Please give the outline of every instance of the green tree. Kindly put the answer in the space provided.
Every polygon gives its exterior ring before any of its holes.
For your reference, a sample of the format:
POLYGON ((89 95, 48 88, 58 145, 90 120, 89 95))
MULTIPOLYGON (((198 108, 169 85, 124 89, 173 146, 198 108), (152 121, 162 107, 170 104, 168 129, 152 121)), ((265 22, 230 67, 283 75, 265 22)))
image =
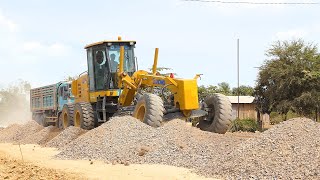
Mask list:
POLYGON ((63 79, 66 81, 71 81, 75 80, 80 76, 67 76, 67 77, 63 79))
POLYGON ((210 85, 207 87, 203 85, 199 86, 198 89, 199 99, 202 100, 206 97, 210 95, 218 92, 218 87, 216 86, 210 85))
POLYGON ((222 83, 218 83, 218 92, 225 95, 231 95, 231 91, 230 86, 229 84, 225 82, 220 82, 222 83))
MULTIPOLYGON (((173 69, 172 68, 164 67, 157 67, 156 71, 160 73, 160 75, 167 76, 168 76, 172 73, 169 71, 173 71, 173 69)), ((148 68, 150 69, 148 70, 152 72, 153 69, 152 68, 148 68)), ((176 75, 178 74, 174 73, 172 74, 176 75)))
POLYGON ((257 83, 255 90, 255 94, 258 100, 259 108, 262 112, 270 114, 271 111, 275 111, 285 115, 291 110, 305 116, 313 117, 319 112, 320 102, 319 100, 320 78, 319 72, 320 68, 320 58, 317 46, 310 43, 306 43, 300 39, 299 40, 287 41, 278 41, 273 44, 269 50, 265 53, 269 57, 260 68, 257 83))
POLYGON ((241 96, 253 96, 254 92, 254 88, 250 86, 241 85, 241 86, 233 88, 232 91, 232 95, 237 96, 239 94, 241 96))

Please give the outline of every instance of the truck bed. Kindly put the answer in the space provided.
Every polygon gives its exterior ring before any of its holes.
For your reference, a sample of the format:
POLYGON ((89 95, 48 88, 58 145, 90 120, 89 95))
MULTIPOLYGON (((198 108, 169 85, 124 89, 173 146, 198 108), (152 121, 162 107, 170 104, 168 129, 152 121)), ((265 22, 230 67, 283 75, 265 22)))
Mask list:
POLYGON ((30 94, 30 108, 32 112, 39 111, 51 110, 55 110, 57 107, 56 97, 57 93, 57 89, 56 84, 52 84, 52 85, 45 86, 37 88, 31 89, 30 94))

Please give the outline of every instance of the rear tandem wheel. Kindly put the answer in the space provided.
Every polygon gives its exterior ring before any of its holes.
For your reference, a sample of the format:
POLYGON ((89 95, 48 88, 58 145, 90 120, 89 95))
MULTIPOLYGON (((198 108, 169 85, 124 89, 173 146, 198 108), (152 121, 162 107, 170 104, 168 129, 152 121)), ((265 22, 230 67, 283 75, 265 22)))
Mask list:
POLYGON ((94 112, 91 104, 86 102, 76 103, 74 110, 74 125, 75 127, 79 127, 83 129, 90 130, 94 128, 95 127, 95 123, 94 112))

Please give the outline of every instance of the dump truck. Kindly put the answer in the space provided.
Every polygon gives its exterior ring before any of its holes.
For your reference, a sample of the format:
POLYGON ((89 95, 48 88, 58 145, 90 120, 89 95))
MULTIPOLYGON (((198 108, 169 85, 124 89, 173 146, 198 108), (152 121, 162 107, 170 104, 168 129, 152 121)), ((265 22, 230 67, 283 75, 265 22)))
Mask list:
POLYGON ((221 94, 213 94, 208 96, 201 104, 198 99, 198 90, 197 79, 201 76, 197 73, 193 79, 186 79, 176 78, 172 76, 161 75, 157 70, 158 56, 159 49, 156 48, 151 72, 144 70, 138 70, 138 66, 134 51, 136 45, 136 41, 124 41, 119 36, 117 40, 112 40, 102 41, 90 44, 84 47, 87 53, 87 73, 81 75, 76 80, 72 81, 71 89, 74 96, 74 101, 63 105, 62 112, 58 115, 63 128, 70 126, 75 126, 90 130, 107 121, 117 113, 131 109, 133 116, 142 122, 154 127, 158 127, 163 125, 165 116, 179 113, 181 119, 187 119, 198 118, 197 126, 203 130, 218 133, 225 133, 231 125, 231 121, 232 111, 231 104, 227 97, 221 94))
POLYGON ((30 90, 30 108, 32 112, 32 118, 41 125, 44 126, 53 125, 59 127, 61 126, 58 119, 62 111, 63 105, 74 102, 74 97, 71 92, 71 82, 58 82, 58 83, 41 87, 35 88, 30 90))

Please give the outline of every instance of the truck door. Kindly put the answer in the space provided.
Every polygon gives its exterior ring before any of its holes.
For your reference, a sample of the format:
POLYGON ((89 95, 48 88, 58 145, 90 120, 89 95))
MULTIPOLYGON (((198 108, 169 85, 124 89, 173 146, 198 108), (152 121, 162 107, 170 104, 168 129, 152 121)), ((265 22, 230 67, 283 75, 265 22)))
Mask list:
POLYGON ((71 93, 70 88, 71 84, 62 84, 59 86, 58 93, 58 111, 62 111, 63 105, 66 104, 73 102, 73 100, 71 96, 71 93))

